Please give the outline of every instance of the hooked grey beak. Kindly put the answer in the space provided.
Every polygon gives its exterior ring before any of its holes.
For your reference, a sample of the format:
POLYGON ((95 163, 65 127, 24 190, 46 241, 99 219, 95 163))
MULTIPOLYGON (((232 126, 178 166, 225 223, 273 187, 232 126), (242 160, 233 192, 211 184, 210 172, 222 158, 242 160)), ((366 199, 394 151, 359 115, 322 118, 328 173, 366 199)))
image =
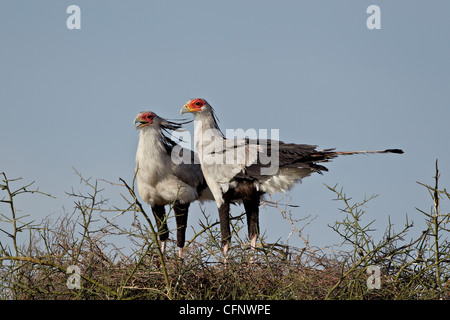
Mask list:
POLYGON ((143 121, 138 118, 135 118, 134 123, 134 125, 136 130, 141 128, 145 126, 150 123, 147 121, 143 121))
POLYGON ((182 115, 186 113, 190 113, 194 111, 186 104, 181 108, 180 113, 182 115))

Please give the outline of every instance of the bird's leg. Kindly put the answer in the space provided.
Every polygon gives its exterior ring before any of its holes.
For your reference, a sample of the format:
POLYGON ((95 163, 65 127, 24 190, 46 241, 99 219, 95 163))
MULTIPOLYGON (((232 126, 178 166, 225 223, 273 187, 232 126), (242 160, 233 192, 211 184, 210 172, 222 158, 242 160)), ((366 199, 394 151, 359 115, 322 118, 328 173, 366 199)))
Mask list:
POLYGON ((254 253, 256 249, 257 237, 259 235, 255 234, 253 236, 252 234, 250 241, 251 239, 251 248, 253 253, 254 253))
POLYGON ((161 241, 160 246, 161 251, 163 255, 165 254, 166 250, 166 241, 161 241))
POLYGON ((227 265, 227 258, 231 240, 230 221, 229 215, 230 207, 229 202, 225 201, 219 208, 219 217, 221 233, 223 252, 224 256, 224 260, 225 268, 227 265))
POLYGON ((158 231, 160 243, 160 248, 162 253, 164 254, 166 249, 166 242, 168 238, 169 233, 167 223, 165 208, 163 205, 155 205, 153 206, 152 207, 152 211, 154 215, 155 218, 158 231))
POLYGON ((175 215, 177 228, 177 238, 178 254, 181 259, 183 254, 183 249, 185 242, 185 236, 186 232, 188 215, 188 211, 190 203, 182 204, 178 202, 176 202, 174 206, 175 215))
POLYGON ((251 254, 250 263, 253 263, 254 261, 256 250, 256 245, 257 239, 259 232, 259 210, 260 194, 254 193, 250 198, 243 201, 246 213, 247 219, 248 233, 251 243, 251 254))
POLYGON ((227 260, 228 256, 229 247, 230 243, 228 242, 226 242, 223 246, 223 253, 224 257, 223 262, 226 270, 227 268, 228 270, 228 258, 227 260))

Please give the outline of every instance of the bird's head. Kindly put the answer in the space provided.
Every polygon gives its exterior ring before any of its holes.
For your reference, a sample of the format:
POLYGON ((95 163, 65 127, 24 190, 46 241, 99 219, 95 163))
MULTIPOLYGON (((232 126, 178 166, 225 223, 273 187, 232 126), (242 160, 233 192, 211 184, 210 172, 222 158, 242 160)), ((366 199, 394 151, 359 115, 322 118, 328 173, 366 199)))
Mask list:
POLYGON ((181 128, 181 126, 188 123, 192 121, 175 122, 164 119, 160 117, 153 112, 149 111, 139 112, 134 121, 134 125, 136 126, 136 129, 140 129, 148 127, 152 127, 162 129, 176 130, 181 128))
POLYGON ((186 102, 184 106, 182 108, 180 112, 181 114, 188 113, 197 113, 211 109, 211 107, 206 100, 199 98, 195 98, 197 99, 192 99, 186 102))
POLYGON ((145 111, 143 112, 139 112, 134 121, 134 125, 136 126, 136 129, 139 129, 153 125, 156 123, 159 117, 154 113, 149 111, 145 111))

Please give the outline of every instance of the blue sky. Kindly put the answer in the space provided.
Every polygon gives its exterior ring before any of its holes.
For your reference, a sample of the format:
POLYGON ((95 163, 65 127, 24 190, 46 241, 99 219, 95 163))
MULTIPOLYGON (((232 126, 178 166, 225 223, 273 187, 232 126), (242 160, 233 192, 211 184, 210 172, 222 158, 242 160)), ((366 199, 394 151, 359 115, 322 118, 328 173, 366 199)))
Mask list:
MULTIPOLYGON (((211 1, 18 1, 4 0, 0 12, 0 111, 0 167, 10 178, 23 177, 25 182, 35 181, 42 191, 51 193, 56 199, 26 195, 17 202, 17 207, 37 221, 50 214, 57 215, 72 211, 73 201, 64 191, 85 190, 74 173, 73 166, 86 177, 117 182, 119 177, 132 180, 138 135, 132 124, 138 111, 151 110, 163 117, 176 119, 185 100, 196 97, 206 98, 215 109, 223 131, 228 128, 280 129, 280 139, 287 142, 317 144, 321 148, 335 147, 341 151, 393 148, 403 148, 406 154, 341 157, 328 164, 329 172, 307 178, 292 190, 293 215, 299 218, 309 215, 318 217, 306 230, 313 245, 323 246, 340 241, 327 225, 343 217, 338 210, 341 204, 331 200, 335 197, 324 185, 340 184, 355 201, 364 199, 364 195, 380 194, 368 207, 368 220, 377 219, 375 226, 381 234, 389 216, 399 230, 403 225, 406 214, 417 223, 416 231, 423 229, 422 217, 415 207, 428 211, 431 206, 429 195, 416 181, 432 183, 435 159, 439 158, 442 188, 450 185, 450 149, 448 144, 450 111, 450 40, 450 3, 446 1, 211 1), (370 30, 366 27, 367 7, 374 4, 381 8, 381 30, 370 30), (74 3, 81 8, 81 30, 68 30, 66 8, 74 3)), ((276 210, 262 210, 261 227, 272 241, 279 239, 285 241, 291 229, 276 210)), ((104 184, 105 192, 114 202, 123 190, 104 184)), ((188 223, 195 226, 200 216, 198 206, 193 204, 188 223)), ((214 216, 216 210, 213 205, 206 208, 214 216)), ((233 208, 235 215, 244 209, 233 208)))

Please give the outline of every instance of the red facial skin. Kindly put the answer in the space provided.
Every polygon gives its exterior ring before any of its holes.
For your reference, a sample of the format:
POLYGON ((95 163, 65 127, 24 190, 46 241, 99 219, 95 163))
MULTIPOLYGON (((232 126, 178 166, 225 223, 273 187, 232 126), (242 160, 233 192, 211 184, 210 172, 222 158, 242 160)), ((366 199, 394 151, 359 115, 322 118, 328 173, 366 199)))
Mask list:
POLYGON ((151 123, 152 123, 153 119, 155 115, 152 113, 145 113, 140 116, 140 120, 145 121, 151 123))
POLYGON ((153 120, 155 116, 155 114, 151 112, 147 112, 139 114, 138 113, 137 119, 140 123, 138 126, 138 128, 143 128, 141 127, 147 126, 153 123, 153 120))
POLYGON ((189 109, 191 109, 193 111, 199 111, 205 104, 205 100, 198 98, 197 99, 193 99, 189 104, 189 109))

